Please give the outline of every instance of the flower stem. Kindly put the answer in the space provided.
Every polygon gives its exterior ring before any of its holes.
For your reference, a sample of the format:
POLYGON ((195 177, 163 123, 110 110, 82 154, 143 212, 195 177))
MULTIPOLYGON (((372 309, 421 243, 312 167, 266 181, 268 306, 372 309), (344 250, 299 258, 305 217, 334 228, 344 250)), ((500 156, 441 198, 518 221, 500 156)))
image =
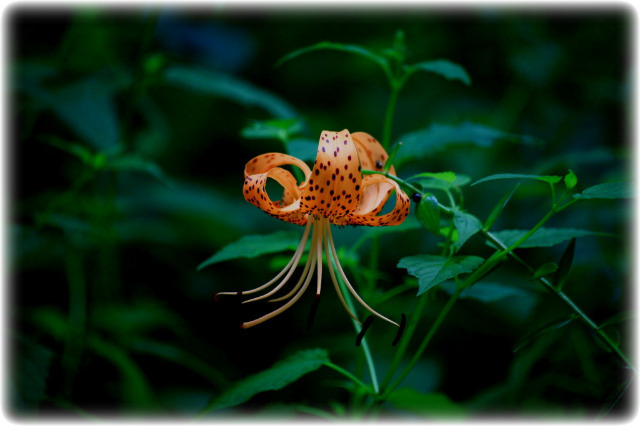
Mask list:
POLYGON ((338 372, 348 378, 361 387, 366 390, 369 394, 374 395, 377 393, 351 373, 339 366, 327 360, 324 365, 338 372))
POLYGON ((391 81, 391 90, 390 95, 385 114, 383 133, 382 146, 387 151, 390 145, 391 135, 391 131, 394 113, 397 102, 398 97, 401 87, 400 85, 391 81))

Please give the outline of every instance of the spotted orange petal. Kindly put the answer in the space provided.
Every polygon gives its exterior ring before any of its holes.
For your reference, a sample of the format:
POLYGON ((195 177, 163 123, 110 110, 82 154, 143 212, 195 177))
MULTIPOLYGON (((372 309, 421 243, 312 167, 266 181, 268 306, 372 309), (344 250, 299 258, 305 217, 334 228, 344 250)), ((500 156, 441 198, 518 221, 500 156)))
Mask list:
POLYGON ((301 198, 300 207, 302 212, 309 214, 327 217, 333 222, 337 218, 347 215, 355 210, 360 200, 362 178, 360 164, 357 151, 349 131, 345 129, 340 132, 322 131, 320 139, 315 163, 307 185, 301 188, 301 198))
POLYGON ((255 205, 267 213, 279 219, 292 223, 303 225, 307 223, 307 215, 300 211, 301 188, 306 186, 311 174, 309 167, 302 161, 289 155, 278 153, 269 153, 260 155, 249 161, 245 167, 245 178, 243 190, 244 196, 247 201, 255 205), (269 198, 266 189, 267 178, 273 179, 283 187, 283 195, 281 200, 274 202, 269 198), (289 171, 279 167, 283 165, 294 165, 300 168, 305 176, 305 181, 298 185, 297 181, 289 171))
MULTIPOLYGON (((362 184, 365 189, 365 193, 369 188, 382 184, 389 186, 391 189, 385 194, 387 198, 395 188, 396 198, 396 202, 394 208, 391 212, 378 216, 377 215, 381 210, 383 206, 374 206, 369 211, 361 212, 365 210, 360 208, 345 218, 343 223, 339 224, 352 225, 381 226, 393 226, 402 223, 408 215, 410 210, 410 198, 402 191, 397 183, 382 175, 376 174, 374 175, 368 175, 363 179, 362 184)), ((379 192, 379 186, 375 190, 379 192)))

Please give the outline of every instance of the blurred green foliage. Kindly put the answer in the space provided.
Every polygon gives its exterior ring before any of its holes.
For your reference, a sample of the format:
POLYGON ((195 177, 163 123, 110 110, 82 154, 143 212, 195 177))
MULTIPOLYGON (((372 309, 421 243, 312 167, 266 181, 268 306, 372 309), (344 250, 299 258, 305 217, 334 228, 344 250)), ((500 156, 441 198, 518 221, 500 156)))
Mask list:
MULTIPOLYGON (((95 6, 45 11, 13 5, 7 10, 9 43, 11 205, 9 219, 10 411, 18 416, 57 415, 85 418, 141 413, 193 415, 225 406, 222 414, 335 419, 372 413, 405 418, 495 414, 555 416, 627 415, 629 372, 606 343, 532 278, 557 277, 562 288, 620 349, 629 353, 630 258, 629 243, 629 186, 614 182, 629 181, 630 80, 635 66, 630 50, 632 9, 620 6, 602 10, 492 8, 449 10, 415 7, 390 11, 376 8, 308 9, 210 7, 112 10, 95 6), (276 150, 313 161, 317 137, 322 130, 365 131, 383 140, 389 88, 384 76, 402 59, 413 66, 398 96, 389 143, 403 142, 395 159, 397 175, 434 195, 418 217, 429 233, 413 217, 397 228, 335 229, 341 259, 365 299, 386 312, 410 314, 420 303, 425 307, 415 335, 424 335, 457 288, 451 278, 472 271, 494 251, 479 235, 489 228, 511 245, 550 209, 549 188, 572 188, 579 203, 555 216, 516 252, 534 270, 528 273, 512 260, 464 291, 399 389, 373 410, 365 403, 366 392, 329 365, 347 370, 369 384, 366 362, 336 296, 327 291, 312 330, 305 329, 312 297, 304 297, 295 308, 253 329, 238 330, 238 323, 263 313, 265 307, 213 302, 215 292, 253 288, 271 278, 283 263, 267 253, 295 249, 298 227, 277 221, 245 202, 241 192, 245 162, 259 154, 276 150), (465 207, 446 219, 437 209, 451 198, 465 207), (253 235, 265 235, 266 246, 256 246, 253 235), (569 262, 564 250, 568 240, 574 241, 569 262)), ((376 323, 366 335, 380 376, 393 361, 393 330, 376 323)), ((407 343, 409 352, 417 348, 418 340, 407 343)))

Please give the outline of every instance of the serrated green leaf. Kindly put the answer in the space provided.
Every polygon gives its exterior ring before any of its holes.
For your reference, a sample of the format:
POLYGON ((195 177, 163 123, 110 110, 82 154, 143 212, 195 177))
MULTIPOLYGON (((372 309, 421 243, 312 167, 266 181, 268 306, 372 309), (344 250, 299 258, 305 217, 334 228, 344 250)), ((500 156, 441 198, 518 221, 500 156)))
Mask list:
POLYGON ((482 124, 467 122, 458 124, 444 124, 434 123, 425 129, 403 135, 399 138, 403 143, 403 147, 398 153, 395 160, 395 165, 411 160, 424 158, 440 150, 444 150, 452 146, 473 145, 483 148, 489 148, 499 141, 506 141, 530 145, 538 142, 530 136, 522 136, 504 132, 482 124))
POLYGON ((434 233, 435 235, 439 235, 440 227, 440 211, 437 199, 432 194, 425 194, 419 202, 415 212, 416 217, 423 226, 430 232, 434 233))
POLYGON ((515 174, 496 174, 481 179, 470 185, 473 186, 480 183, 494 180, 507 179, 526 179, 537 180, 545 182, 552 184, 558 183, 563 177, 557 176, 545 176, 537 175, 515 174))
POLYGON ((413 72, 419 70, 430 72, 441 76, 449 80, 458 80, 469 86, 471 85, 471 78, 463 67, 448 60, 440 59, 417 63, 409 67, 408 66, 409 72, 413 72))
POLYGON ((562 255, 558 264, 558 269, 554 276, 554 280, 553 284, 558 290, 562 290, 563 287, 566 283, 570 274, 575 250, 575 244, 576 240, 574 236, 571 240, 568 245, 565 249, 562 255))
MULTIPOLYGON (((611 237, 615 235, 604 233, 572 228, 547 228, 541 227, 519 246, 519 248, 544 247, 550 247, 556 245, 574 238, 586 236, 606 236, 611 237)), ((508 247, 517 241, 529 231, 525 230, 503 230, 492 233, 493 235, 504 243, 508 247)))
POLYGON ((253 258, 264 254, 296 249, 302 236, 298 233, 289 231, 280 231, 272 234, 264 235, 251 235, 242 237, 239 240, 224 247, 208 259, 200 264, 197 269, 200 270, 207 266, 223 261, 240 258, 253 258))
POLYGON ((244 403, 255 395, 259 393, 271 390, 278 390, 296 381, 304 375, 316 370, 329 360, 327 351, 323 349, 309 349, 302 350, 283 360, 278 362, 268 369, 237 382, 220 395, 212 399, 200 413, 203 414, 218 409, 235 406, 244 403))
POLYGON ((438 284, 461 274, 471 272, 477 268, 485 260, 475 256, 457 256, 450 258, 441 256, 425 255, 415 255, 400 259, 397 267, 402 268, 406 268, 409 274, 419 279, 419 285, 418 296, 438 284))
POLYGON ((388 402, 396 408, 423 416, 440 418, 445 417, 454 417, 459 418, 466 415, 466 410, 460 405, 450 400, 445 394, 439 393, 421 393, 410 388, 400 388, 389 395, 388 402))
POLYGON ((574 198, 585 199, 607 199, 628 198, 632 198, 633 196, 630 184, 626 182, 616 182, 612 183, 606 183, 593 186, 586 189, 580 194, 574 194, 574 198))
POLYGON ((565 185, 569 190, 574 188, 577 184, 578 180, 576 175, 572 172, 574 171, 569 170, 569 173, 564 177, 564 181, 565 185))
POLYGON ((233 76, 212 71, 207 69, 190 66, 173 65, 164 70, 163 76, 166 82, 202 93, 220 97, 248 106, 254 106, 262 108, 270 113, 275 117, 284 118, 291 118, 297 116, 295 110, 283 100, 265 90, 233 76))
POLYGON ((358 55, 366 58, 376 63, 383 69, 385 73, 389 73, 388 64, 386 58, 380 55, 374 53, 363 47, 356 45, 350 45, 324 41, 313 45, 301 48, 289 53, 280 59, 275 66, 279 66, 283 63, 303 54, 319 50, 335 50, 358 55))
POLYGON ((539 267, 535 272, 533 276, 536 280, 537 279, 555 272, 558 268, 557 264, 552 262, 548 262, 539 267))
POLYGON ((510 199, 518 188, 520 184, 517 184, 511 191, 504 195, 500 201, 496 205, 492 210, 485 222, 483 226, 485 230, 489 230, 493 225, 510 199))
POLYGON ((241 134, 244 138, 251 139, 277 139, 283 141, 287 141, 294 135, 298 133, 302 130, 302 122, 296 118, 291 118, 289 119, 282 119, 258 121, 254 121, 249 125, 242 129, 241 134))
POLYGON ((470 214, 456 210, 455 209, 453 217, 453 222, 458 232, 458 238, 454 245, 454 248, 456 252, 461 248, 468 239, 482 229, 482 223, 478 218, 470 214))

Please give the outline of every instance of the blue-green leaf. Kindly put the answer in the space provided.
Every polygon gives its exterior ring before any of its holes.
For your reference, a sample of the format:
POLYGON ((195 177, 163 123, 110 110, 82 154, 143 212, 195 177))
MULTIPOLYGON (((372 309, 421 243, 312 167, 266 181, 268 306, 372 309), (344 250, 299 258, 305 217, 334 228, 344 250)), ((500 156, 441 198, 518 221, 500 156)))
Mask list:
POLYGON ((506 193, 500 201, 494 207, 483 225, 484 229, 489 230, 493 225, 510 199, 518 188, 520 184, 517 184, 510 192, 506 193))
POLYGON ((319 50, 335 50, 358 55, 366 58, 378 64, 387 73, 389 72, 388 65, 386 58, 380 55, 374 53, 363 47, 356 45, 350 45, 325 41, 312 45, 298 49, 286 55, 277 62, 275 66, 279 66, 283 63, 294 58, 306 53, 319 50))
POLYGON ((297 138, 292 140, 288 143, 286 148, 288 154, 297 158, 303 161, 308 161, 306 160, 314 161, 317 155, 318 143, 319 142, 308 139, 299 139, 297 138))
POLYGON ((244 138, 251 139, 276 139, 284 141, 289 140, 291 136, 299 133, 302 129, 302 122, 296 118, 290 118, 288 119, 281 119, 258 121, 254 121, 249 125, 242 129, 241 133, 244 138))
POLYGON ((553 284, 558 290, 562 290, 568 279, 571 271, 575 249, 575 244, 576 240, 574 236, 565 249, 558 264, 558 269, 554 276, 553 284))
MULTIPOLYGON (((615 236, 611 234, 586 230, 570 228, 546 228, 542 227, 532 234, 529 238, 519 245, 520 248, 543 247, 550 247, 577 237, 590 236, 615 236)), ((529 231, 526 230, 505 230, 494 232, 492 235, 501 241, 508 247, 517 241, 529 231)))
POLYGON ((605 199, 628 198, 633 198, 631 187, 628 182, 615 182, 613 183, 607 183, 596 185, 586 189, 580 194, 575 194, 573 198, 586 199, 605 199))
POLYGON ((533 276, 536 280, 537 279, 555 272, 558 268, 557 264, 552 262, 548 262, 539 267, 535 272, 533 276))
POLYGON ((207 266, 223 261, 240 258, 253 258, 264 254, 296 249, 302 236, 297 232, 285 231, 279 231, 272 234, 264 235, 251 235, 240 238, 239 240, 226 246, 205 261, 200 264, 197 269, 200 270, 207 266))
POLYGON ((389 395, 388 402, 396 408, 423 416, 439 418, 446 417, 454 417, 459 418, 466 415, 465 409, 460 405, 450 400, 445 394, 439 393, 421 393, 410 388, 400 388, 389 395))
POLYGON ((274 116, 281 118, 291 118, 297 115, 293 108, 280 98, 262 89, 230 75, 224 74, 201 68, 173 65, 165 70, 164 79, 169 83, 190 89, 200 93, 204 93, 224 98, 248 106, 253 106, 263 108, 274 116))
POLYGON ((443 124, 435 123, 424 129, 401 136, 400 140, 404 143, 395 160, 396 165, 407 161, 426 157, 437 151, 446 149, 452 146, 463 145, 473 145, 483 148, 489 148, 499 141, 504 141, 528 144, 529 145, 537 143, 537 140, 531 137, 512 134, 481 124, 468 122, 464 122, 460 124, 443 124))
POLYGON ((316 370, 329 360, 327 351, 323 349, 309 349, 302 350, 283 360, 278 362, 268 369, 237 382, 220 395, 212 399, 201 412, 203 414, 218 409, 235 406, 243 403, 247 401, 255 395, 259 393, 271 390, 278 390, 294 382, 304 375, 316 370))
POLYGON ((458 237, 454 245, 456 253, 464 244, 468 239, 482 229, 482 223, 478 218, 470 214, 456 210, 455 209, 453 217, 453 222, 458 232, 458 237))
POLYGON ((169 187, 173 187, 174 185, 166 175, 160 166, 153 162, 135 155, 125 155, 127 156, 117 157, 112 160, 109 160, 106 164, 106 168, 113 170, 137 172, 145 173, 157 179, 169 187))
POLYGON ((421 294, 442 282, 464 273, 468 273, 473 271, 485 260, 475 256, 457 256, 449 258, 443 256, 425 255, 415 255, 407 257, 401 259, 397 266, 400 268, 406 268, 409 274, 419 279, 419 286, 418 295, 421 294))
POLYGON ((437 199, 432 194, 425 194, 418 204, 417 208, 415 210, 415 215, 422 225, 430 232, 436 235, 440 235, 440 211, 437 199))
POLYGON ((410 72, 421 70, 434 73, 450 80, 458 80, 469 86, 471 85, 471 78, 463 67, 450 61, 442 59, 434 60, 417 63, 409 67, 410 72))
POLYGON ((537 180, 549 183, 550 184, 554 184, 560 181, 563 178, 559 176, 526 175, 528 174, 495 174, 490 176, 483 178, 473 183, 472 186, 483 182, 495 180, 506 179, 524 179, 537 180))

